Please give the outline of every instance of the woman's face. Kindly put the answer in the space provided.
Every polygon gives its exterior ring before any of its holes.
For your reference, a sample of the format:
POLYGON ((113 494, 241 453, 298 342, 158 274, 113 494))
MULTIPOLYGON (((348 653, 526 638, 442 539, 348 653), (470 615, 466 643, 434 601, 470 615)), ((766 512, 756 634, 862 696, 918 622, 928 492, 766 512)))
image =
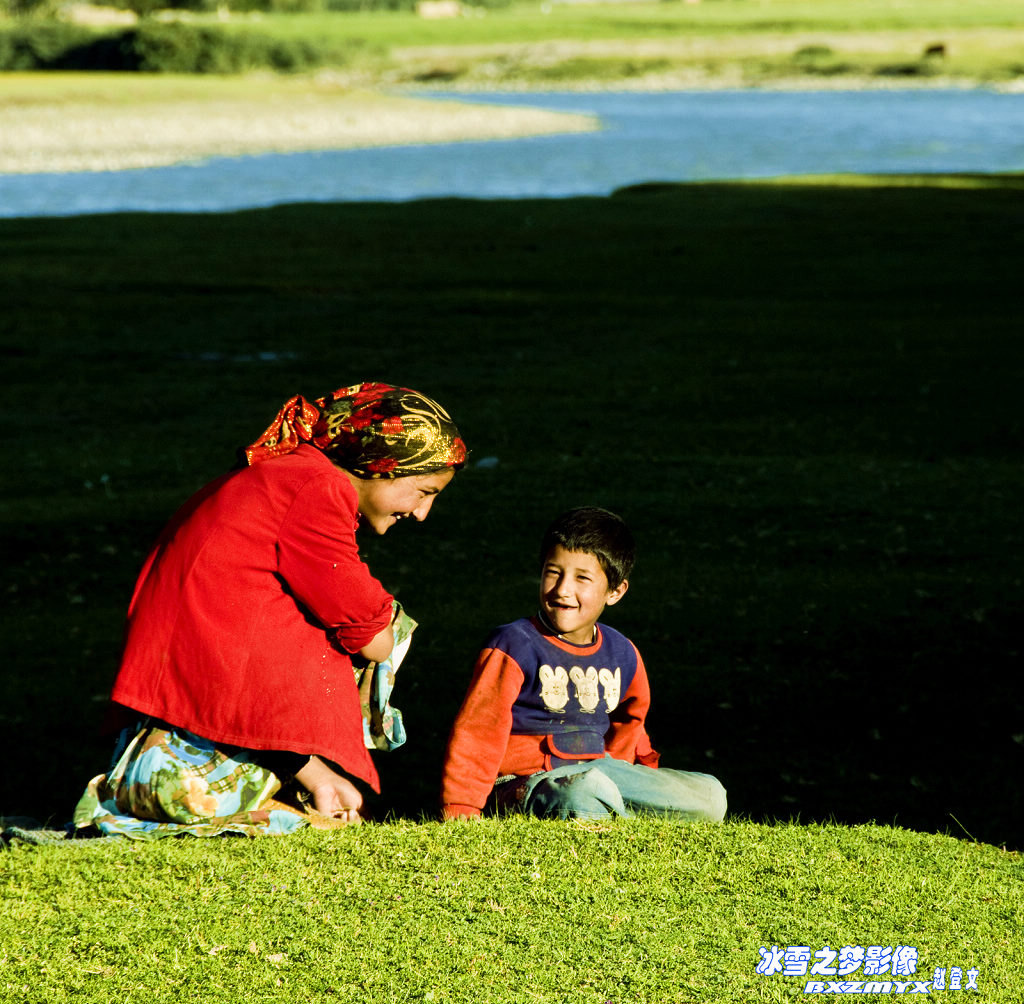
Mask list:
POLYGON ((367 480, 352 478, 358 497, 358 510, 365 524, 381 535, 400 520, 411 517, 421 522, 428 515, 435 497, 447 486, 454 476, 454 470, 446 470, 435 474, 410 476, 391 479, 373 479, 367 480))

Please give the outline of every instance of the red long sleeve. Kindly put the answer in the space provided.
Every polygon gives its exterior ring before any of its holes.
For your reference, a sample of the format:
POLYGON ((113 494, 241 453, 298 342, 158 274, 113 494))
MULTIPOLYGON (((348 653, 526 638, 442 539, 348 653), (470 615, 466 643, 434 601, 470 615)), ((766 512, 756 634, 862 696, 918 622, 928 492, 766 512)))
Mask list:
POLYGON ((442 784, 442 801, 444 805, 461 811, 446 811, 446 815, 478 815, 491 791, 507 749, 512 723, 512 707, 521 689, 524 677, 519 665, 506 654, 494 649, 484 649, 478 657, 467 695, 457 716, 449 741, 445 760, 442 784))
POLYGON ((659 755, 652 749, 650 740, 645 729, 645 722, 651 700, 648 678, 642 659, 637 651, 637 669, 633 681, 618 705, 610 714, 611 727, 606 736, 606 749, 609 755, 630 763, 639 763, 656 768, 659 755))

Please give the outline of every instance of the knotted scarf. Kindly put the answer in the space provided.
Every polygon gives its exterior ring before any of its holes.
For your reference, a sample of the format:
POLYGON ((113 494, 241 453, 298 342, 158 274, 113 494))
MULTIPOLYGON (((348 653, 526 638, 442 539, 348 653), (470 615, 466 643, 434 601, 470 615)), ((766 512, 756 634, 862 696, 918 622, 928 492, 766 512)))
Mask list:
POLYGON ((243 451, 249 465, 290 453, 305 442, 321 450, 332 462, 363 480, 431 474, 464 466, 467 450, 451 417, 437 402, 413 390, 381 383, 362 383, 339 389, 312 402, 297 395, 285 403, 263 435, 243 451))

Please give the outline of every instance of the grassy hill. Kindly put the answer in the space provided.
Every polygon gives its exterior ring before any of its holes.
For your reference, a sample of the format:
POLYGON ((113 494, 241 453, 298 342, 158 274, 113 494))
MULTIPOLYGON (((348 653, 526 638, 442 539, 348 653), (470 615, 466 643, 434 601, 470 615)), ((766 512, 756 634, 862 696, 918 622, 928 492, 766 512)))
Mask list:
POLYGON ((679 1002, 802 998, 806 978, 757 974, 760 947, 913 946, 923 971, 977 968, 980 1000, 1014 1002, 1019 996, 1021 698, 1019 689, 1021 354, 1017 323, 1024 223, 1018 176, 667 186, 637 189, 604 199, 297 206, 219 215, 139 215, 0 221, 0 326, 8 457, 2 487, 4 673, 0 677, 0 813, 64 822, 87 779, 105 768, 108 745, 98 732, 132 582, 152 537, 183 498, 229 466, 287 396, 377 378, 422 388, 450 406, 474 454, 426 522, 365 543, 372 569, 421 623, 393 700, 404 711, 411 743, 382 760, 384 825, 280 841, 15 847, 0 856, 5 903, 0 928, 0 999, 283 1000, 679 1002), (641 553, 630 593, 608 620, 637 641, 653 679, 652 737, 666 764, 713 772, 727 785, 734 818, 723 827, 679 830, 652 821, 597 827, 530 824, 433 825, 440 755, 477 646, 490 626, 533 611, 537 535, 557 510, 587 501, 617 509, 635 528, 641 553))
POLYGON ((687 829, 647 820, 598 825, 513 820, 472 824, 394 824, 333 833, 302 833, 286 839, 19 847, 0 855, 5 902, 0 929, 0 998, 13 1001, 121 1000, 131 1002, 339 1001, 630 1004, 805 1001, 807 988, 873 984, 886 994, 932 992, 928 1000, 1017 1002, 1024 954, 1016 929, 1023 887, 1019 855, 976 844, 885 827, 706 825, 687 829), (848 947, 885 960, 874 976, 863 962, 844 977, 810 973, 848 947), (776 971, 757 971, 775 948, 776 971), (892 960, 908 961, 901 974, 892 975, 892 960), (934 987, 940 969, 946 989, 934 987))

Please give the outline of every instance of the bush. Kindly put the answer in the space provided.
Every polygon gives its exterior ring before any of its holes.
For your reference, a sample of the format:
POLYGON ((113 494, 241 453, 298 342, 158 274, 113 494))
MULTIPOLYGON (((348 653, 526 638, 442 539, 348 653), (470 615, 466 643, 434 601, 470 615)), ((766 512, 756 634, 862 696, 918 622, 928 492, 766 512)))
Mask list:
POLYGON ((112 34, 99 35, 86 28, 56 23, 37 23, 0 33, 0 70, 60 69, 184 73, 208 73, 229 74, 264 68, 284 72, 296 72, 328 65, 341 65, 349 61, 353 52, 364 44, 360 40, 320 43, 305 39, 280 39, 259 33, 226 31, 221 28, 174 23, 144 23, 137 27, 112 34))
POLYGON ((228 36, 217 28, 191 26, 182 24, 162 24, 156 23, 143 26, 125 34, 123 44, 126 56, 134 64, 128 68, 146 72, 195 73, 230 73, 249 68, 245 63, 248 53, 247 39, 240 35, 228 36))
POLYGON ((55 22, 31 22, 0 32, 0 70, 6 71, 31 70, 43 68, 64 68, 60 62, 68 53, 82 46, 87 46, 97 38, 95 32, 80 26, 55 22))
POLYGON ((54 12, 52 0, 0 0, 0 16, 5 15, 13 17, 38 16, 50 15, 54 12))
POLYGON ((834 55, 833 51, 829 46, 815 44, 803 46, 796 51, 794 58, 798 61, 815 61, 823 59, 831 59, 834 55))
POLYGON ((883 65, 875 68, 874 73, 879 76, 888 77, 926 77, 935 75, 940 71, 931 60, 922 59, 918 61, 883 65))
POLYGON ((0 0, 0 20, 8 18, 52 16, 53 12, 51 0, 0 0))
MULTIPOLYGON (((319 13, 326 9, 325 0, 232 0, 224 5, 233 12, 254 12, 252 11, 279 13, 319 13)), ((194 10, 196 5, 201 3, 210 4, 215 8, 217 4, 212 0, 179 0, 182 6, 191 6, 194 10)))
POLYGON ((283 72, 297 72, 325 65, 341 65, 349 61, 354 51, 364 44, 358 39, 345 42, 318 42, 308 39, 282 39, 254 32, 239 32, 182 24, 144 24, 125 34, 122 44, 132 63, 128 68, 146 72, 202 73, 236 73, 254 69, 267 68, 283 72))
POLYGON ((336 12, 351 12, 371 10, 412 11, 416 5, 416 0, 325 0, 327 9, 336 12))

